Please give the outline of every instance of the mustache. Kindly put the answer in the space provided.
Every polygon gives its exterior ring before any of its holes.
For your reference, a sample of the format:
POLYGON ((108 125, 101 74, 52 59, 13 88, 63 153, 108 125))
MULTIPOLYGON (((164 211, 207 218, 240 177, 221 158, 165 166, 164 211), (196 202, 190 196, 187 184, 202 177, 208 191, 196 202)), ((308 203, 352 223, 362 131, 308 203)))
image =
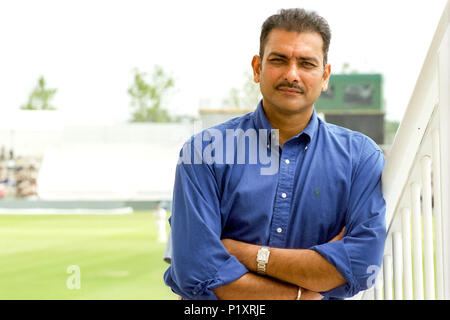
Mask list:
POLYGON ((299 85, 296 83, 283 82, 279 84, 276 87, 277 90, 283 88, 283 87, 291 89, 295 89, 299 91, 303 94, 305 92, 303 88, 299 85))

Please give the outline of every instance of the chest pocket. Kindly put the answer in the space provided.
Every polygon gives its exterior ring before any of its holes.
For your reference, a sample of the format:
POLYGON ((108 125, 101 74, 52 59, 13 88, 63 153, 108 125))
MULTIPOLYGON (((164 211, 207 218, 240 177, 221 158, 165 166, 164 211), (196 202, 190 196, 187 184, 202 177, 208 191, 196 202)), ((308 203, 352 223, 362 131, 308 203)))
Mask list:
POLYGON ((269 176, 271 175, 262 176, 256 166, 253 171, 238 165, 233 170, 228 181, 224 187, 223 197, 221 202, 222 226, 222 238, 229 238, 255 244, 264 244, 268 239, 273 209, 273 204, 276 187, 277 175, 269 176))
POLYGON ((349 186, 347 180, 344 175, 336 174, 337 172, 329 173, 321 171, 320 174, 315 173, 307 175, 304 184, 297 184, 296 194, 297 198, 293 205, 289 233, 289 247, 306 248, 327 242, 337 235, 344 225, 347 208, 347 203, 349 186), (296 237, 295 233, 302 234, 296 237))

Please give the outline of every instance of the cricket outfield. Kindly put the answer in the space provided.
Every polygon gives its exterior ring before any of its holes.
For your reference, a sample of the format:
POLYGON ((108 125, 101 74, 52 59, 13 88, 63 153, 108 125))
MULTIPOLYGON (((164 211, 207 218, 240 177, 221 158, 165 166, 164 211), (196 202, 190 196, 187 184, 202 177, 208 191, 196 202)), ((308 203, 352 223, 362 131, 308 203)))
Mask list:
POLYGON ((56 214, 38 215, 0 215, 0 299, 4 300, 67 299, 97 299, 102 300, 117 299, 122 300, 129 299, 164 300, 177 298, 163 282, 163 274, 169 265, 162 260, 165 243, 157 243, 157 230, 152 210, 120 215, 60 215, 56 214))

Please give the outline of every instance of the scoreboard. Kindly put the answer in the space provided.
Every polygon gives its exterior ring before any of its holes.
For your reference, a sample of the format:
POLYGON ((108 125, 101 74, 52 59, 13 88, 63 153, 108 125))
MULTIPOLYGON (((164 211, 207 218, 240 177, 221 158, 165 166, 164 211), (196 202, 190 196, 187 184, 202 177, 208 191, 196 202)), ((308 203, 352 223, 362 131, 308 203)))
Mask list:
POLYGON ((329 81, 328 90, 322 93, 315 105, 316 111, 323 114, 326 122, 345 127, 355 131, 358 131, 372 138, 376 143, 380 145, 384 143, 384 118, 385 114, 382 90, 382 83, 383 79, 381 74, 332 74, 329 81))

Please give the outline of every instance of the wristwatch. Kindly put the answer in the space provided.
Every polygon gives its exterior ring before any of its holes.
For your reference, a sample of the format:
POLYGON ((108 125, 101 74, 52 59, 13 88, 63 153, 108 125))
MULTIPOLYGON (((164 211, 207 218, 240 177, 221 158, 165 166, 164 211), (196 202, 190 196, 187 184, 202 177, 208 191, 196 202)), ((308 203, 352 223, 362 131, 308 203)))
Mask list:
POLYGON ((266 246, 262 246, 258 251, 256 260, 257 264, 257 271, 258 273, 263 275, 266 274, 266 266, 268 262, 270 254, 270 248, 266 246))
POLYGON ((300 300, 301 299, 302 291, 300 286, 298 289, 297 296, 296 300, 300 300))

